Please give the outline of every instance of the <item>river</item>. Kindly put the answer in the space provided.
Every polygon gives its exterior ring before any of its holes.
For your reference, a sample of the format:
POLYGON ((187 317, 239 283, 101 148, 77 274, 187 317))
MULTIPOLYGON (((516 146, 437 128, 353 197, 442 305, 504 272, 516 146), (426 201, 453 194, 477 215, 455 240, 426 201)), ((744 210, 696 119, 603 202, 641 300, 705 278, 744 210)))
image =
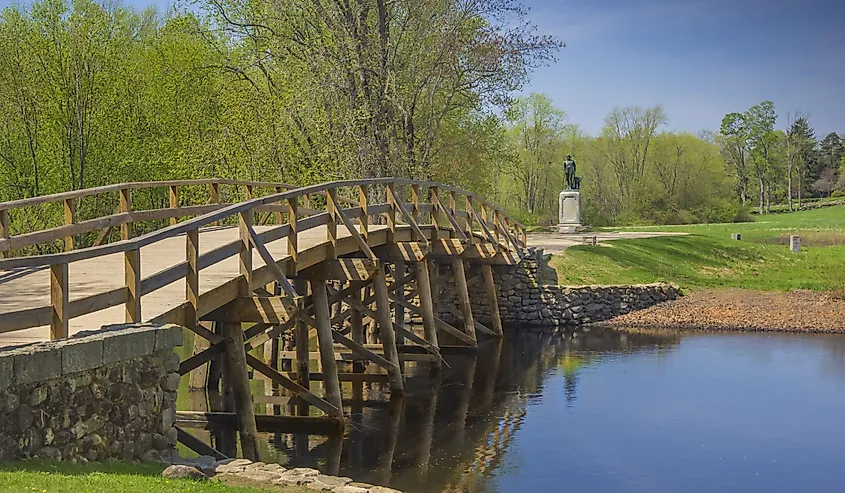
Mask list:
MULTIPOLYGON (((407 397, 390 401, 378 382, 357 390, 351 416, 343 439, 262 433, 263 460, 305 466, 407 491, 523 492, 528 491, 670 492, 757 491, 842 491, 845 480, 845 424, 845 336, 717 333, 630 333, 595 329, 563 337, 529 333, 483 344, 477 357, 450 357, 449 366, 438 374, 420 366, 407 380, 407 397)), ((353 397, 351 384, 346 383, 346 398, 353 397)))

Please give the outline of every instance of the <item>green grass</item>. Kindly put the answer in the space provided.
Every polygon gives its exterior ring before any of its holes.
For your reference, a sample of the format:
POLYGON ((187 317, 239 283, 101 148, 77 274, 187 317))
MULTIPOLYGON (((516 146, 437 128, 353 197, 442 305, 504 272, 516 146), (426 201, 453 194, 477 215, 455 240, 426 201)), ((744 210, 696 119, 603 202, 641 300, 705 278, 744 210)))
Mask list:
MULTIPOLYGON (((160 477, 164 466, 152 464, 141 464, 137 465, 114 461, 80 465, 64 462, 32 460, 0 463, 0 493, 14 492, 19 493, 167 493, 264 493, 268 491, 253 488, 228 486, 215 482, 197 482, 185 480, 168 480, 160 477)), ((277 488, 273 491, 288 493, 300 493, 308 490, 300 488, 285 489, 277 488)))
POLYGON ((686 288, 739 287, 764 290, 788 290, 800 289, 845 291, 845 205, 787 214, 762 216, 754 223, 612 228, 603 228, 608 231, 670 231, 689 232, 689 236, 610 241, 599 247, 574 246, 552 260, 562 284, 615 284, 622 283, 675 282, 686 288), (802 249, 801 253, 791 253, 786 245, 791 234, 801 235, 802 249), (731 233, 742 233, 742 241, 730 240, 731 233))

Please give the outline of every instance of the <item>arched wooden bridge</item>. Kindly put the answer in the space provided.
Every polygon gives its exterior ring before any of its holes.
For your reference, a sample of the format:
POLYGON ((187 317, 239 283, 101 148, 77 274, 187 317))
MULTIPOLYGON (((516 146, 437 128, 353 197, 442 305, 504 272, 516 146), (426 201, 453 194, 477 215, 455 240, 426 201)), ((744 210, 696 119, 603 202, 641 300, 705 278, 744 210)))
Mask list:
POLYGON ((0 344, 67 337, 75 331, 126 322, 177 323, 195 333, 194 355, 181 362, 182 375, 197 369, 214 389, 221 378, 213 363, 222 362, 224 387, 231 389, 245 456, 249 457, 257 426, 249 388, 248 368, 300 398, 299 416, 309 416, 309 405, 320 409, 331 421, 343 418, 340 381, 387 380, 392 393, 403 393, 403 362, 420 361, 440 365, 442 353, 473 351, 481 334, 502 337, 492 265, 519 262, 526 239, 526 229, 493 204, 469 192, 438 183, 386 178, 332 182, 303 187, 274 183, 214 179, 120 184, 0 203, 0 344), (490 328, 473 319, 467 285, 483 281, 492 308, 490 328), (453 313, 460 322, 458 328, 437 317, 437 300, 442 289, 455 290, 462 306, 453 313), (79 219, 80 201, 118 205, 114 215, 79 219), (158 192, 169 206, 142 210, 133 207, 133 194, 158 192), (64 209, 64 224, 40 230, 33 225, 51 207, 64 209), (467 279, 467 264, 481 264, 479 279, 467 279), (422 331, 405 325, 407 313, 421 321, 422 331), (311 391, 310 380, 323 381, 323 397, 311 391), (338 372, 338 361, 355 363, 350 373, 338 372), (320 372, 310 371, 310 360, 318 360, 320 372), (226 196, 239 197, 236 203, 224 204, 226 196), (365 364, 373 364, 380 371, 365 370, 365 364), (317 341, 315 353, 310 351, 311 338, 317 341), (383 203, 371 203, 371 197, 383 197, 383 203), (136 237, 132 230, 151 230, 136 237), (265 358, 255 350, 263 345, 265 358))

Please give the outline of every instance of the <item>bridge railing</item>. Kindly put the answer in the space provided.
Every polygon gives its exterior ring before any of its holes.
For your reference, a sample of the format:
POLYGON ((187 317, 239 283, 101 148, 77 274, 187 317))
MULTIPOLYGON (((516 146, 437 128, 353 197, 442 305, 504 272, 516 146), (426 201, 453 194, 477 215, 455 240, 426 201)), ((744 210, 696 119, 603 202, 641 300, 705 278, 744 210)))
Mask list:
POLYGON ((526 227, 512 219, 501 209, 470 192, 439 183, 390 178, 338 181, 296 188, 286 184, 213 179, 119 184, 15 201, 0 203, 0 252, 7 254, 14 249, 64 240, 66 252, 0 258, 0 271, 50 267, 50 304, 29 309, 0 313, 0 333, 50 325, 51 340, 67 337, 70 319, 123 304, 126 322, 141 322, 141 298, 174 282, 185 279, 185 302, 155 318, 183 324, 212 341, 219 339, 219 335, 203 330, 196 322, 200 317, 218 308, 235 297, 247 295, 254 289, 278 280, 288 295, 297 295, 286 277, 305 265, 300 257, 305 251, 298 246, 299 233, 326 225, 329 249, 322 258, 337 258, 338 224, 348 230, 352 249, 376 260, 368 242, 373 223, 387 225, 378 229, 395 235, 400 224, 404 223, 412 241, 428 242, 429 236, 422 229, 447 230, 450 237, 465 244, 482 243, 507 251, 514 251, 525 246, 526 227), (118 253, 124 254, 125 283, 122 287, 71 300, 69 291, 68 266, 72 263, 118 253), (65 225, 38 231, 9 235, 9 217, 17 208, 61 203, 65 209, 65 225), (181 235, 186 236, 186 260, 142 279, 140 268, 140 248, 181 235), (81 198, 116 191, 120 194, 120 209, 115 214, 79 222, 74 219, 74 201, 81 198), (239 258, 239 276, 205 293, 199 293, 199 271, 235 256, 239 258), (239 225, 239 239, 199 255, 199 230, 233 220, 239 225), (132 190, 167 186, 170 197, 170 208, 132 211, 132 190), (121 227, 121 240, 75 250, 73 238, 80 234, 106 230, 121 227), (209 205, 179 206, 179 186, 209 186, 209 205), (233 204, 219 203, 221 184, 245 187, 248 200, 233 204), (168 219, 171 225, 133 238, 131 234, 134 222, 168 219), (280 266, 267 250, 266 243, 287 240, 287 260, 280 266), (266 266, 252 271, 252 249, 258 250, 266 266), (260 225, 273 222, 275 226, 258 234, 254 228, 256 216, 260 225), (258 187, 274 189, 274 193, 259 197, 251 196, 258 187), (386 198, 384 203, 370 204, 373 189, 386 198), (197 216, 179 223, 180 217, 197 216))

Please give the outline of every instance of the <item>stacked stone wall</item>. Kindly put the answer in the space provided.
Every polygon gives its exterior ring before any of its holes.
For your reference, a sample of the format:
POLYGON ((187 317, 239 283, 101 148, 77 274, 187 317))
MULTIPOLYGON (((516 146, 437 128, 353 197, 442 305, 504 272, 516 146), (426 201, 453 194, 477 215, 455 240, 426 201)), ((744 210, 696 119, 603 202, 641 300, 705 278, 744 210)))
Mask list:
MULTIPOLYGON (((565 326, 574 327, 588 323, 600 321, 676 298, 682 295, 679 287, 675 284, 661 283, 633 285, 581 286, 557 286, 556 272, 548 264, 549 257, 538 250, 530 250, 518 265, 495 265, 493 271, 503 325, 515 327, 558 327, 565 326)), ((477 266, 467 272, 468 277, 477 280, 469 286, 474 318, 483 324, 490 324, 490 310, 484 285, 477 266)), ((457 323, 456 317, 447 309, 439 307, 439 317, 452 323, 457 323)), ((444 303, 451 303, 455 308, 459 307, 457 296, 453 295, 440 300, 444 303)), ((448 266, 443 265, 440 272, 448 271, 448 266)))
POLYGON ((39 343, 0 349, 0 461, 29 457, 84 461, 114 458, 125 460, 155 460, 172 453, 178 437, 174 425, 176 413, 176 392, 179 385, 179 358, 173 349, 182 344, 181 328, 175 325, 155 326, 137 324, 106 327, 100 330, 81 333, 64 341, 39 343))

